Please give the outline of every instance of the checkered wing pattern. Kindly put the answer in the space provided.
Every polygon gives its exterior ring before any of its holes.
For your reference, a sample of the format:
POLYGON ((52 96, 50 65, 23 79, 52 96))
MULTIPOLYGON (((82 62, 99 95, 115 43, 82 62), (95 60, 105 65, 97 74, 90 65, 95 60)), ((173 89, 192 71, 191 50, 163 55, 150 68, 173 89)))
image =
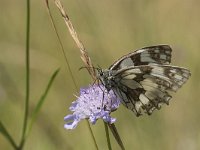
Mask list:
POLYGON ((144 113, 151 114, 156 109, 160 109, 162 104, 169 104, 169 100, 171 99, 170 91, 175 92, 187 81, 190 75, 190 71, 184 68, 169 65, 171 62, 171 55, 172 49, 167 45, 157 45, 143 48, 130 53, 122 57, 115 62, 110 66, 108 70, 102 71, 100 77, 102 82, 108 90, 112 89, 121 99, 122 104, 124 104, 127 108, 131 110, 138 116, 144 113))
POLYGON ((122 69, 117 71, 115 75, 115 81, 117 86, 113 87, 113 89, 117 95, 121 98, 121 102, 129 109, 133 111, 137 115, 135 116, 140 116, 141 114, 146 113, 150 115, 155 109, 160 109, 163 103, 168 104, 171 97, 169 91, 176 92, 188 79, 191 73, 187 69, 179 67, 167 65, 152 64, 152 65, 133 66, 122 69))
POLYGON ((171 48, 167 45, 156 45, 158 46, 145 47, 143 48, 130 53, 122 57, 118 60, 112 65, 110 66, 109 70, 117 70, 132 66, 134 66, 147 65, 152 63, 161 64, 170 64, 171 60, 171 48))

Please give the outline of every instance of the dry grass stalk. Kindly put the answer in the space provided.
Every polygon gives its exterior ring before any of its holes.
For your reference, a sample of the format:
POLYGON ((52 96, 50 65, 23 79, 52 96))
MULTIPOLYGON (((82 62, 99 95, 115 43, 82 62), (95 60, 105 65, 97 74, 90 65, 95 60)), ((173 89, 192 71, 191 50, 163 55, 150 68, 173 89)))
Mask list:
POLYGON ((76 32, 71 21, 70 21, 69 17, 65 11, 60 1, 61 0, 54 0, 54 1, 60 12, 68 28, 70 33, 76 44, 80 50, 81 54, 81 58, 85 65, 85 66, 87 69, 89 73, 95 81, 96 77, 95 71, 90 58, 88 55, 88 54, 82 42, 80 41, 76 32))
MULTIPOLYGON (((81 58, 85 65, 89 73, 92 77, 94 81, 97 81, 96 74, 90 58, 88 55, 88 54, 83 44, 79 39, 77 34, 73 26, 73 25, 70 20, 69 17, 65 11, 60 1, 61 0, 54 0, 54 1, 60 12, 67 26, 72 37, 76 43, 78 47, 80 50, 81 54, 81 58)), ((120 138, 116 128, 113 128, 113 126, 108 126, 110 127, 113 134, 118 143, 122 149, 123 150, 124 148, 122 141, 121 143, 121 138, 120 138)), ((92 131, 89 125, 89 122, 87 121, 89 128, 91 131, 92 134, 92 131)), ((95 142, 95 145, 96 143, 96 142, 94 138, 94 135, 93 138, 95 142)), ((98 146, 96 145, 97 150, 98 148, 98 146)))

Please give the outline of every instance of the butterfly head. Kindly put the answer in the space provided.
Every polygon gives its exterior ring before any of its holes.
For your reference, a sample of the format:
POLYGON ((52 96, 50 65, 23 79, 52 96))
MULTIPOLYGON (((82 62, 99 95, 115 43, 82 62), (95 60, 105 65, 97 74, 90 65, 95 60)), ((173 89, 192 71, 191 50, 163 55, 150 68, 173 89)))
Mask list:
POLYGON ((112 82, 113 76, 112 75, 112 71, 108 70, 104 70, 100 68, 98 68, 97 71, 97 76, 101 83, 105 86, 108 91, 112 88, 112 82))

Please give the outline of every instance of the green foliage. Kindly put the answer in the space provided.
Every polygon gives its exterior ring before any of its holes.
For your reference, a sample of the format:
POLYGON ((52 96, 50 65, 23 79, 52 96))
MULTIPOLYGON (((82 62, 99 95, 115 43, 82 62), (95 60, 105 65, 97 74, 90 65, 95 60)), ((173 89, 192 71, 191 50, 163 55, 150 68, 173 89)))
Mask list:
POLYGON ((47 95, 52 84, 55 78, 59 71, 59 69, 56 70, 50 79, 45 91, 38 102, 38 103, 35 108, 32 115, 29 127, 29 129, 27 132, 27 126, 29 111, 29 105, 30 81, 30 45, 29 47, 30 39, 30 2, 31 1, 27 0, 27 16, 26 23, 27 21, 26 28, 26 63, 25 61, 26 67, 26 91, 25 106, 25 110, 22 131, 22 136, 20 140, 20 144, 18 146, 15 142, 12 136, 8 133, 7 129, 0 120, 0 133, 5 137, 15 150, 22 150, 24 146, 25 141, 27 140, 27 136, 30 131, 32 126, 35 121, 47 95))

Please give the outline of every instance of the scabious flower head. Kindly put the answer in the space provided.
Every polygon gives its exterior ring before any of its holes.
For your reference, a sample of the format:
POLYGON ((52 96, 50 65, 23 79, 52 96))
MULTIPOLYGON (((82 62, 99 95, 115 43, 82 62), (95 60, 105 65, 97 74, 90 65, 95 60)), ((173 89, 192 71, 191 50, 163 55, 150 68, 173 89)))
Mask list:
POLYGON ((74 129, 77 125, 82 119, 89 119, 89 121, 93 124, 95 124, 97 120, 101 118, 102 119, 106 122, 110 123, 110 124, 114 123, 117 119, 110 117, 110 113, 115 110, 119 107, 120 101, 111 89, 109 93, 103 85, 93 85, 86 88, 81 88, 80 91, 80 95, 76 101, 72 102, 72 103, 69 109, 74 113, 69 115, 68 115, 63 119, 67 122, 64 126, 64 128, 69 129, 74 129))

